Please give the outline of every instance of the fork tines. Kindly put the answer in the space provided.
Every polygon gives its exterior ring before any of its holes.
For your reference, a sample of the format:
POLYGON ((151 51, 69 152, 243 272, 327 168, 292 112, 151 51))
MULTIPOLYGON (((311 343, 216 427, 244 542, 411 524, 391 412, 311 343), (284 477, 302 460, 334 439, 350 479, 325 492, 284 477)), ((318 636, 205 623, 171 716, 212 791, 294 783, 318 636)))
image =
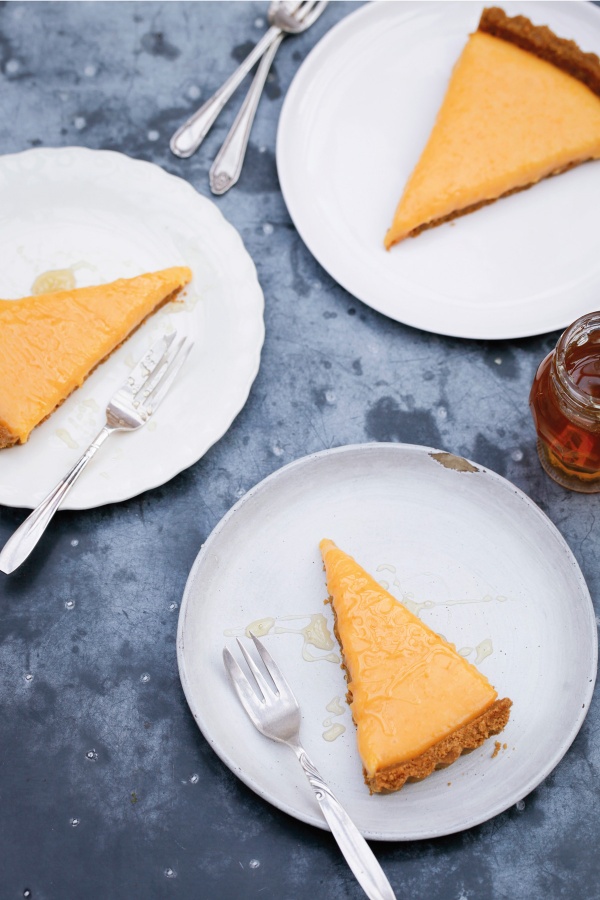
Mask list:
POLYGON ((175 345, 174 350, 170 352, 171 341, 145 383, 143 393, 143 401, 149 413, 160 403, 172 384, 190 352, 194 344, 184 335, 175 345))
POLYGON ((278 667, 265 647, 259 639, 251 635, 253 641, 274 687, 271 687, 239 639, 237 642, 255 682, 259 693, 254 689, 238 663, 226 646, 223 651, 223 658, 226 670, 233 686, 243 706, 256 727, 264 733, 263 724, 260 720, 261 710, 280 700, 292 707, 299 707, 296 698, 278 667))
MULTIPOLYGON (((281 696, 287 694, 292 696, 292 692, 284 677, 268 651, 264 645, 255 635, 251 634, 252 639, 277 692, 281 696)), ((236 640, 238 644, 257 684, 264 696, 268 696, 264 690, 271 691, 262 675, 239 639, 236 640)))
POLYGON ((177 331, 162 337, 151 346, 131 372, 120 391, 123 401, 130 403, 147 417, 156 409, 170 388, 193 346, 193 342, 184 335, 176 344, 177 331))

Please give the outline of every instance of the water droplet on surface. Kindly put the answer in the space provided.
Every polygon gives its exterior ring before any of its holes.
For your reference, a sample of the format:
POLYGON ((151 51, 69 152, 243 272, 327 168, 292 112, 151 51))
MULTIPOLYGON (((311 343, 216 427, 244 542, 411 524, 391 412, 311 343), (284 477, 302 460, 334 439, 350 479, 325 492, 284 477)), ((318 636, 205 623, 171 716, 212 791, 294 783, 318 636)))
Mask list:
POLYGON ((330 390, 325 392, 325 399, 327 403, 331 404, 335 403, 336 399, 336 394, 332 391, 330 390))
POLYGON ((26 898, 31 898, 32 895, 30 890, 29 889, 25 889, 23 892, 23 897, 26 898))
POLYGON ((88 751, 87 750, 86 757, 88 760, 97 761, 98 759, 98 755, 97 750, 93 749, 88 751))
POLYGON ((148 140, 154 142, 158 140, 160 136, 160 134, 157 130, 153 129, 152 129, 148 131, 147 136, 148 140))
POLYGON ((76 817, 72 817, 70 820, 70 825, 73 827, 77 827, 80 823, 80 819, 76 817))
POLYGON ((72 547, 74 547, 78 546, 79 542, 79 540, 77 539, 72 539, 70 543, 72 547))
POLYGON ((74 119, 74 125, 77 130, 83 130, 86 126, 87 123, 85 118, 83 116, 79 116, 74 119))
POLYGON ((34 676, 34 675, 30 673, 26 673, 24 677, 27 682, 31 682, 33 680, 34 676))
POLYGON ((168 867, 164 870, 164 876, 171 879, 176 877, 176 873, 175 872, 172 868, 168 867))
POLYGON ((10 60, 6 63, 5 70, 8 74, 14 74, 19 70, 20 66, 19 62, 16 60, 10 60))
POLYGON ((437 411, 437 414, 440 419, 446 419, 447 417, 447 411, 445 407, 439 407, 437 411))
POLYGON ((520 449, 516 449, 511 455, 512 459, 517 462, 521 461, 523 458, 523 453, 520 449))
POLYGON ((177 609, 178 608, 178 604, 174 601, 169 604, 169 610, 173 611, 177 609))
POLYGON ((199 781, 199 775, 197 774, 193 774, 190 778, 190 783, 193 784, 197 784, 199 781))
POLYGON ((84 75, 87 77, 93 77, 97 74, 97 70, 96 66, 92 64, 89 64, 85 66, 84 71, 84 75))
POLYGON ((151 677, 149 673, 143 673, 140 677, 140 681, 143 683, 147 683, 150 681, 151 677))
POLYGON ((264 19, 257 17, 254 22, 254 26, 257 28, 261 28, 264 27, 264 19))
POLYGON ((494 363, 497 365, 501 365, 502 363, 502 359, 498 357, 494 359, 494 363))
POLYGON ((260 865, 260 861, 256 859, 253 859, 249 861, 249 866, 251 869, 255 869, 259 867, 260 865))
POLYGON ((266 152, 267 148, 265 145, 261 145, 259 148, 259 153, 261 153, 262 154, 266 152))
POLYGON ((272 234, 273 234, 274 229, 273 225, 269 223, 265 223, 262 229, 264 234, 268 236, 272 234))
POLYGON ((191 85, 187 91, 187 96, 191 99, 196 100, 200 98, 202 92, 200 87, 197 85, 191 85))
POLYGON ((522 799, 516 803, 516 809, 519 811, 523 811, 525 808, 525 803, 522 799))
POLYGON ((65 602, 65 608, 69 610, 70 610, 74 609, 75 605, 75 601, 71 599, 70 599, 66 601, 65 602))
POLYGON ((284 451, 279 445, 274 445, 272 449, 273 454, 278 457, 283 455, 284 451))

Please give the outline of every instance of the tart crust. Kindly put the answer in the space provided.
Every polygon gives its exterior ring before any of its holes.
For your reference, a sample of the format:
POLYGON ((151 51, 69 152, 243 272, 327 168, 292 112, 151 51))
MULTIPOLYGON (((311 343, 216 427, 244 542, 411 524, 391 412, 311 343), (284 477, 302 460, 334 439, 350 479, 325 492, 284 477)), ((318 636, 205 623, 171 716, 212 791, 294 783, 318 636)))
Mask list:
POLYGON ((406 782, 418 781, 430 775, 434 770, 444 768, 454 762, 461 754, 469 752, 478 747, 489 737, 502 731, 508 722, 512 700, 505 698, 494 702, 492 706, 474 720, 435 744, 422 754, 410 760, 377 772, 370 777, 363 768, 364 779, 371 793, 387 793, 399 790, 406 782))
MULTIPOLYGON (((461 754, 470 752, 478 747, 488 738, 502 731, 508 722, 512 702, 508 697, 497 701, 473 720, 436 743, 423 753, 410 760, 391 766, 369 775, 363 766, 364 781, 371 793, 391 793, 399 790, 408 782, 420 781, 439 769, 444 768, 456 761, 461 754)), ((342 656, 341 668, 343 669, 347 683, 351 680, 343 655, 343 646, 338 633, 336 611, 330 595, 324 602, 330 604, 334 619, 334 631, 342 656)), ((352 711, 352 693, 349 689, 346 694, 346 699, 352 711)))
POLYGON ((499 7, 484 8, 479 24, 478 30, 514 44, 524 50, 554 65, 587 85, 596 95, 600 96, 600 59, 595 53, 582 51, 574 41, 560 38, 548 26, 536 26, 525 16, 510 17, 499 7))

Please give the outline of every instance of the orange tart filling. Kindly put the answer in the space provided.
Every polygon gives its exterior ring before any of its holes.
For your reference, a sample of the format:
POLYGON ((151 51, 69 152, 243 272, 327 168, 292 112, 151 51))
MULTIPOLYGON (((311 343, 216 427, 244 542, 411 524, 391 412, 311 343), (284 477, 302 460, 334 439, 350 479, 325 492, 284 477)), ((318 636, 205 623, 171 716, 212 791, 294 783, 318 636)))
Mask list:
POLYGON ((348 682, 348 697, 356 727, 359 753, 363 764, 365 781, 372 792, 387 792, 400 789, 407 780, 418 780, 455 760, 461 753, 480 745, 487 737, 500 731, 508 722, 511 700, 498 700, 497 692, 481 672, 457 653, 455 649, 403 606, 350 557, 329 540, 323 540, 320 545, 326 571, 328 589, 335 618, 335 630, 341 649, 348 682))
POLYGON ((474 210, 501 197, 523 189, 585 161, 600 158, 600 59, 594 54, 582 52, 575 43, 558 37, 545 26, 536 26, 523 16, 509 17, 499 8, 484 9, 477 31, 471 35, 451 75, 447 91, 426 146, 407 183, 384 243, 387 248, 421 231, 474 210))
POLYGON ((153 312, 176 295, 191 280, 192 274, 187 267, 175 267, 129 279, 121 279, 105 285, 38 294, 15 301, 0 300, 0 448, 26 442, 32 430, 56 409, 85 379, 96 366, 104 360, 153 312))

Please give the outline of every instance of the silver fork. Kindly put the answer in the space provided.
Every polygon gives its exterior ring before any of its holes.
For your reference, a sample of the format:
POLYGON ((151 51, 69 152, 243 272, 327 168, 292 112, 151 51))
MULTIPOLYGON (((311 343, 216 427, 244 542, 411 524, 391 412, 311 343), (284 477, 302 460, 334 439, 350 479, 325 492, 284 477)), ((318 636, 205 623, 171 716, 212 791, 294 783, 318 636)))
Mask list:
POLYGON ((290 12, 283 2, 269 10, 270 27, 243 62, 206 103, 187 119, 173 135, 170 141, 170 148, 173 154, 181 158, 188 158, 197 150, 224 106, 259 59, 282 34, 298 34, 310 27, 319 16, 326 4, 326 0, 304 0, 294 12, 290 12), (303 10, 303 19, 298 18, 299 10, 303 10))
POLYGON ((0 554, 0 571, 10 574, 28 557, 38 542, 56 511, 84 469, 107 438, 115 431, 131 431, 140 428, 151 418, 168 391, 194 344, 184 337, 171 349, 176 336, 175 332, 158 340, 144 355, 130 373, 126 380, 108 402, 106 413, 106 423, 80 458, 71 469, 19 527, 7 542, 0 554))
POLYGON ((237 662, 226 647, 223 651, 224 663, 233 687, 242 705, 255 727, 266 737, 289 746, 295 753, 314 792, 326 820, 350 868, 370 900, 395 900, 395 895, 382 869, 367 843, 308 757, 299 740, 300 712, 298 703, 290 687, 261 641, 252 635, 253 641, 274 686, 271 687, 238 638, 238 644, 258 689, 258 694, 253 688, 237 662))
MULTIPOLYGON (((209 182, 211 190, 214 194, 220 195, 225 193, 236 184, 240 176, 253 123, 266 81, 275 56, 286 33, 282 33, 263 55, 245 99, 228 134, 209 171, 209 182)), ((310 10, 307 3, 301 6, 300 1, 287 5, 299 21, 303 21, 310 10)), ((319 6, 319 15, 324 11, 326 1, 319 6)))

